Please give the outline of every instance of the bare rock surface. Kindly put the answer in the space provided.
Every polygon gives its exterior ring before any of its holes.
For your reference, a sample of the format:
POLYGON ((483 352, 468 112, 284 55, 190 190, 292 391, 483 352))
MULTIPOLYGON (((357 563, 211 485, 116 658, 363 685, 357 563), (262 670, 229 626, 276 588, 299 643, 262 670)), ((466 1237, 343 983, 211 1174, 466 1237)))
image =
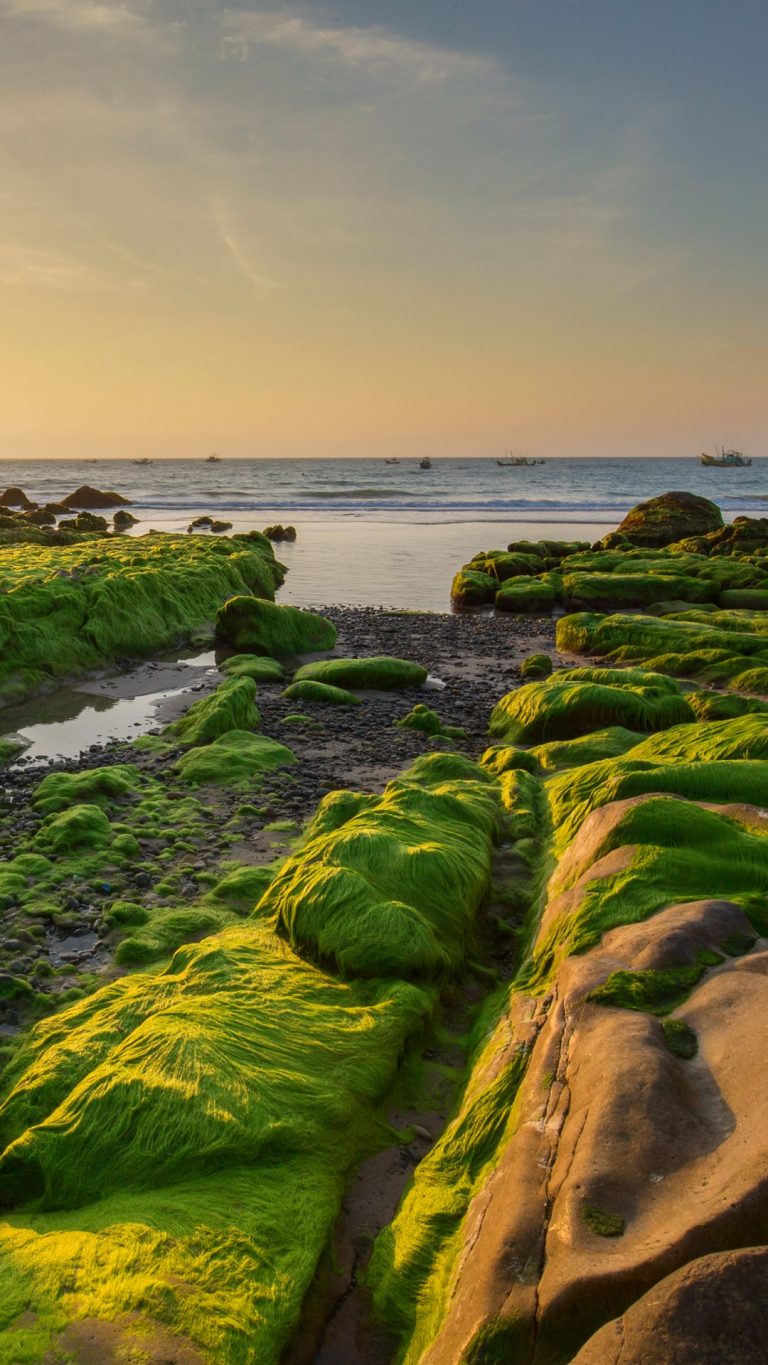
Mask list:
POLYGON ((763 1365, 768 1354, 766 1346, 765 1304, 768 1299, 768 1248, 762 1246, 704 1256, 677 1270, 640 1298, 625 1314, 602 1327, 574 1357, 573 1365, 673 1365, 763 1365))

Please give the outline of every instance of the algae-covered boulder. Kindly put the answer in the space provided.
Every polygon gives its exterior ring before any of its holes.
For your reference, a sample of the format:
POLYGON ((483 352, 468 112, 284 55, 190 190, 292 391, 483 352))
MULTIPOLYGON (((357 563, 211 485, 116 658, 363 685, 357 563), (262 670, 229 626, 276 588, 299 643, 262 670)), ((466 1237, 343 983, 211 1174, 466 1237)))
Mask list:
POLYGON ((238 654, 230 656, 220 664, 220 670, 228 675, 251 678, 257 683, 279 682, 283 680, 285 672, 283 666, 278 660, 267 657, 250 654, 238 654))
POLYGON ((205 745, 231 731, 247 731, 258 726, 260 719, 255 702, 257 687, 251 677, 235 677, 227 679, 219 685, 213 693, 193 704, 181 718, 167 727, 167 732, 184 744, 195 745, 205 745))
POLYGON ((388 690, 395 690, 419 686, 427 679, 428 669, 414 662, 386 656, 372 656, 364 658, 337 658, 309 663, 297 669, 294 681, 299 682, 307 680, 318 681, 342 688, 388 690))
POLYGON ((466 606, 489 605, 493 603, 495 595, 498 589, 498 581, 488 573, 476 569, 466 568, 459 571, 453 579, 451 590, 451 599, 454 604, 460 606, 466 606))
POLYGON ((463 728, 444 724, 437 713, 423 704, 419 703, 405 716, 395 722, 399 728, 406 728, 415 729, 433 737, 442 737, 454 740, 467 738, 467 732, 463 728))
POLYGON ((292 751, 278 742, 249 731, 234 730, 222 735, 211 743, 195 747, 187 751, 175 764, 181 780, 192 786, 207 784, 221 785, 256 778, 260 775, 296 762, 292 751))
POLYGON ((287 605, 279 605, 259 597, 238 596, 229 599, 219 610, 216 617, 216 635, 222 641, 240 651, 277 658, 283 658, 333 649, 338 634, 333 623, 318 614, 287 605))
POLYGON ((663 547, 686 538, 706 535, 723 527, 723 516, 716 504, 708 499, 686 492, 672 491, 640 503, 630 510, 618 528, 618 534, 622 535, 634 545, 642 547, 663 547))
POLYGON ((131 500, 113 491, 102 491, 87 485, 79 487, 72 493, 61 499, 61 504, 68 509, 88 509, 107 508, 131 505, 131 500))
POLYGON ((284 864, 257 909, 258 916, 273 916, 294 945, 321 963, 333 963, 345 976, 420 978, 440 977, 461 970, 476 911, 488 886, 490 854, 499 815, 499 792, 491 776, 475 764, 451 754, 426 755, 374 800, 348 807, 348 819, 309 828, 301 849, 284 864))
POLYGON ((361 699, 347 689, 331 685, 317 680, 306 679, 291 683, 283 692, 284 697, 291 700, 302 700, 333 705, 353 706, 361 704, 361 699))
POLYGON ((113 832, 109 819, 100 807, 92 804, 78 804, 47 818, 40 827, 34 839, 35 846, 54 853, 65 854, 70 850, 104 848, 111 840, 113 832))
POLYGON ((142 781, 138 769, 128 763, 87 769, 80 772, 51 772, 36 786, 32 800, 35 809, 46 815, 57 813, 75 805, 87 804, 105 806, 135 794, 141 789, 142 781))
POLYGON ((519 613, 529 613, 548 614, 556 604, 559 597, 561 582, 559 575, 547 574, 539 577, 520 576, 506 580, 496 594, 495 605, 497 610, 519 613))
POLYGON ((520 674, 523 678, 532 680, 545 678, 551 675, 553 670, 553 663, 550 656, 540 653, 530 654, 520 663, 520 674))
POLYGON ((540 743, 550 740, 568 739, 607 727, 619 726, 626 730, 646 732, 659 730, 694 719, 694 714, 677 685, 670 680, 664 680, 665 686, 654 680, 625 685, 572 679, 567 672, 556 674, 542 682, 528 684, 503 696, 492 712, 488 733, 511 743, 540 743))

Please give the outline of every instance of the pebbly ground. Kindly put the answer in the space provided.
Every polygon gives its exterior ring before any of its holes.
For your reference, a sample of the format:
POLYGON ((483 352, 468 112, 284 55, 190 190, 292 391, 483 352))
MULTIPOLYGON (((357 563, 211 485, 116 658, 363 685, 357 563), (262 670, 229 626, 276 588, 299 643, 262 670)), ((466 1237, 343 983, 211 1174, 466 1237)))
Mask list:
MULTIPOLYGON (((259 684, 257 701, 263 733, 288 745, 296 755, 297 765, 270 775, 251 790, 203 787, 194 793, 204 808, 198 828, 175 847, 173 839, 140 833, 140 852, 134 865, 117 871, 104 883, 70 877, 54 894, 52 915, 32 914, 11 895, 0 897, 0 1033, 14 1033, 27 1017, 27 1003, 15 994, 14 980, 34 986, 33 1006, 44 1014, 74 990, 90 990, 115 973, 114 952, 121 935, 110 929, 106 919, 111 899, 130 899, 149 908, 190 904, 231 863, 266 864, 287 853, 324 793, 342 787, 376 792, 420 754, 444 744, 417 731, 400 729, 394 723, 421 700, 437 711, 443 721, 468 731, 455 747, 475 758, 486 748, 488 716, 496 700, 519 682, 519 662, 531 652, 554 652, 554 621, 483 612, 446 615, 401 612, 372 608, 328 607, 322 611, 337 624, 339 656, 390 654, 417 661, 445 684, 444 689, 362 693, 359 707, 338 707, 284 699, 283 684, 259 684)), ((171 768, 181 749, 158 755, 115 740, 82 753, 78 759, 33 767, 21 763, 3 774, 0 816, 0 856, 10 858, 33 839, 42 817, 31 808, 31 796, 44 772, 81 770, 126 762, 162 781, 169 800, 185 797, 171 768)), ((215 672, 196 682, 180 700, 184 708, 217 685, 222 675, 215 672)), ((130 803, 107 812, 114 819, 131 821, 130 803)))

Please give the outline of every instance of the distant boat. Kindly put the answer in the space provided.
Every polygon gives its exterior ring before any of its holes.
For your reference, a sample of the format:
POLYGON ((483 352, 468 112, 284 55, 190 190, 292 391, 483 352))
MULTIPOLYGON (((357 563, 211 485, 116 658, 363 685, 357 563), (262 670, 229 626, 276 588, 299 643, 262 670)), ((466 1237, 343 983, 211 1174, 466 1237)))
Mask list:
POLYGON ((426 456, 421 459, 420 464, 420 469, 432 469, 432 461, 426 456))
POLYGON ((214 452, 209 455, 206 459, 206 462, 211 463, 216 463, 221 462, 221 458, 214 452))
POLYGON ((386 458, 384 462, 390 465, 398 465, 400 462, 400 460, 396 458, 386 458))
POLYGON ((508 452, 503 459, 496 459, 497 465, 503 467, 532 467, 536 465, 545 463, 543 459, 529 459, 526 457, 514 457, 508 452))
POLYGON ((131 461, 135 465, 148 465, 153 462, 148 458, 141 458, 131 461))
POLYGON ((700 464, 706 467, 750 467, 752 463, 751 459, 735 449, 716 448, 716 455, 712 456, 703 452, 700 457, 700 464))

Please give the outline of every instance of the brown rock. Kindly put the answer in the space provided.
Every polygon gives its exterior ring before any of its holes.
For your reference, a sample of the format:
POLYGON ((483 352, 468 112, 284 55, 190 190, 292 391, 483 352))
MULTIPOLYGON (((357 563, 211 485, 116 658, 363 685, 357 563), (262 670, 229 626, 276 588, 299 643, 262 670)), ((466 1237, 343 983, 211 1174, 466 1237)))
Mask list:
POLYGON ((0 504, 6 507, 20 507, 26 509, 31 509, 36 506, 27 496, 21 488, 13 486, 7 488, 0 496, 0 504))
POLYGON ((86 485, 79 488, 61 500, 62 505, 68 509, 88 509, 130 505, 130 500, 113 491, 102 491, 86 485))
POLYGON ((596 1333, 577 1354, 571 1365, 663 1365, 762 1365, 768 1357, 766 1337, 766 1302, 768 1298, 768 1247, 761 1246, 703 1256, 668 1276, 637 1301, 622 1317, 613 1320, 596 1333))
POLYGON ((708 499, 686 492, 672 491, 636 505, 625 517, 615 534, 623 537, 635 546, 653 548, 663 547, 687 537, 703 536, 722 528, 724 523, 719 508, 708 499))

